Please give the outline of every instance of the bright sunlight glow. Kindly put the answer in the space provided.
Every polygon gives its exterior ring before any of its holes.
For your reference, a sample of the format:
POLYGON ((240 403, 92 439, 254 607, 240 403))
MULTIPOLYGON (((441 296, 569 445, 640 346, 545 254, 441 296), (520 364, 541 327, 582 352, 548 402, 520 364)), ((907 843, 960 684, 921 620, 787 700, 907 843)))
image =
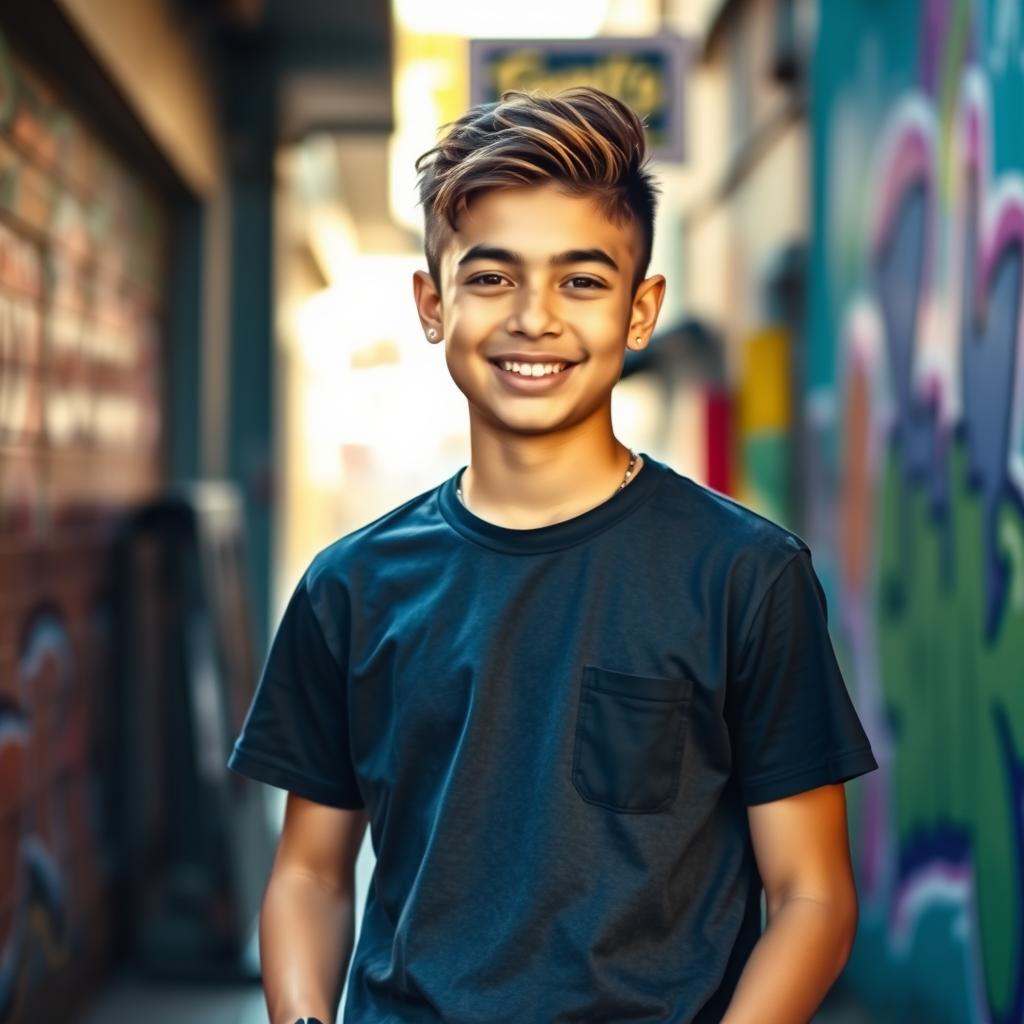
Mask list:
POLYGON ((598 34, 605 20, 609 5, 608 0, 558 0, 557 4, 546 0, 522 0, 514 4, 502 5, 483 3, 477 0, 394 0, 394 13, 405 28, 416 33, 451 35, 472 38, 589 38, 598 34))

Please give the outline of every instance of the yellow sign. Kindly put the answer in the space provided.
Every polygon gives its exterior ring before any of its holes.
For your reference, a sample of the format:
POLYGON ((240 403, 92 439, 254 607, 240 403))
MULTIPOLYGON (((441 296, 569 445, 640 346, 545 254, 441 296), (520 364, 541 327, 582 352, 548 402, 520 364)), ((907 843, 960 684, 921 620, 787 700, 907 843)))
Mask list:
POLYGON ((470 79, 471 103, 496 102, 506 90, 538 91, 549 95, 573 86, 592 86, 612 95, 631 106, 644 119, 654 158, 669 161, 682 161, 684 153, 683 93, 687 40, 674 34, 642 38, 575 40, 472 40, 470 44, 470 79))

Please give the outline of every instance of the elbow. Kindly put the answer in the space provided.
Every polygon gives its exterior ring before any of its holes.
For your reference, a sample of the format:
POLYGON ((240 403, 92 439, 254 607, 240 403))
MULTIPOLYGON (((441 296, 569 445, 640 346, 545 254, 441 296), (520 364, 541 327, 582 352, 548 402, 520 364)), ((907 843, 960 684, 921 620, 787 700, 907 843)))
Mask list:
POLYGON ((838 960, 837 974, 842 971, 849 959, 853 949, 859 924, 859 910, 856 891, 852 888, 835 902, 835 917, 838 948, 837 952, 838 960))

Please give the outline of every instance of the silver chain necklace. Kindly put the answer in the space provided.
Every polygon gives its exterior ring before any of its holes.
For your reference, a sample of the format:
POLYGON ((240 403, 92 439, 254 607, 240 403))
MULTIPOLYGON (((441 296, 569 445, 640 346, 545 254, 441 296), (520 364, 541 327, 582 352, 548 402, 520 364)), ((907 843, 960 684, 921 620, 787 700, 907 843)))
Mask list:
MULTIPOLYGON (((638 456, 634 450, 629 448, 630 459, 622 481, 618 486, 612 496, 626 487, 632 477, 638 456)), ((461 482, 456 487, 456 493, 461 503, 468 508, 464 499, 461 487, 461 482)))

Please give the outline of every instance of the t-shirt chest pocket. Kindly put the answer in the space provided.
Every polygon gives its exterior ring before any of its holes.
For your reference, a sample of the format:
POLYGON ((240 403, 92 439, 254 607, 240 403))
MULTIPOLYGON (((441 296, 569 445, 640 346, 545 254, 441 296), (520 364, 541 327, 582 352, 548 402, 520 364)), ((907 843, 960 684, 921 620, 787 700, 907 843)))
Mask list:
POLYGON ((583 666, 572 765, 572 783, 584 800, 620 812, 652 812, 664 809, 672 802, 678 792, 693 680, 685 677, 659 678, 632 675, 592 666, 583 666))

